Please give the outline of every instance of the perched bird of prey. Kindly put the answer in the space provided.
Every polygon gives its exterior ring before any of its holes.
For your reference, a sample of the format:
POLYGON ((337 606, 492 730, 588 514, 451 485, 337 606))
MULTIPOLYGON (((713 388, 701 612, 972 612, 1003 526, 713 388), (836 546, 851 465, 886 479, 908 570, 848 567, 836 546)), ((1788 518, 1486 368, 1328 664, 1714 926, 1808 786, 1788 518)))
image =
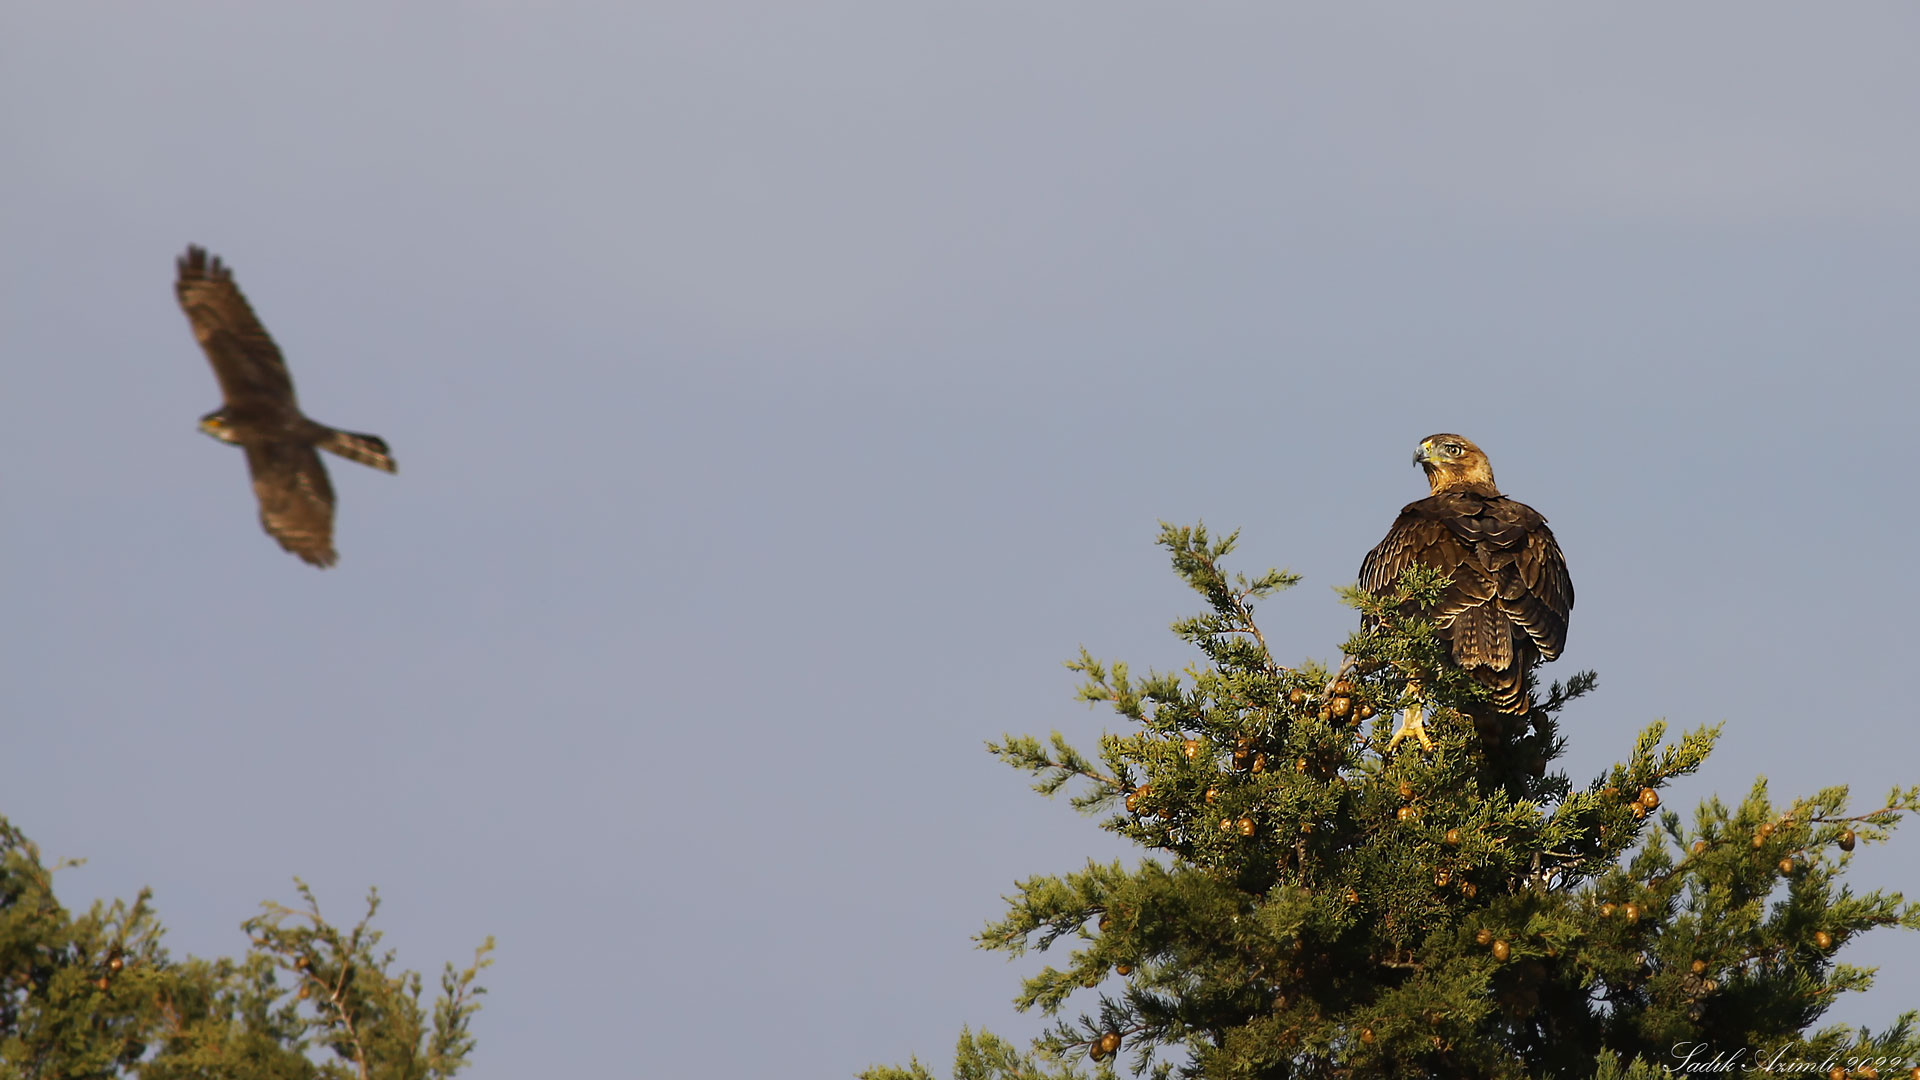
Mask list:
MULTIPOLYGON (((1457 434, 1437 434, 1422 440, 1413 458, 1430 480, 1430 497, 1406 505, 1383 540, 1364 558, 1359 587, 1376 597, 1391 594, 1403 569, 1413 564, 1427 565, 1452 579, 1431 616, 1453 662, 1490 691, 1493 711, 1518 716, 1530 712, 1529 674, 1536 663, 1556 659, 1564 646, 1574 594, 1563 555, 1542 514, 1499 493, 1487 456, 1471 441, 1457 434)), ((1410 735, 1431 749, 1414 686, 1416 701, 1389 743, 1389 750, 1410 735)))
POLYGON ((200 419, 199 428, 208 435, 244 448, 264 528, 287 550, 314 566, 327 567, 338 561, 332 541, 335 495, 317 451, 321 449, 393 474, 397 468, 385 442, 380 437, 337 430, 307 418, 298 407, 292 380, 280 352, 232 279, 231 270, 198 246, 191 246, 177 262, 176 294, 198 340, 210 360, 224 397, 224 406, 200 419))

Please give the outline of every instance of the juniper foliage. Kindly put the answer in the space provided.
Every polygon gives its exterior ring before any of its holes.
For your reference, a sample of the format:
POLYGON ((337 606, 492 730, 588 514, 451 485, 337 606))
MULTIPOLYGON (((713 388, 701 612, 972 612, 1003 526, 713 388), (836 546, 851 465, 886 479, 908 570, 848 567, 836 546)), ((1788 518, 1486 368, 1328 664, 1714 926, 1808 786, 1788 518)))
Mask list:
POLYGON ((377 949, 382 935, 371 927, 379 896, 370 892, 366 916, 346 931, 325 920, 310 889, 295 879, 304 906, 294 909, 271 903, 244 925, 252 946, 241 958, 175 960, 162 945, 163 929, 145 889, 132 902, 96 903, 83 915, 68 911, 53 894, 52 874, 33 842, 0 817, 0 1079, 123 1077, 161 1080, 446 1080, 467 1064, 475 1047, 469 1024, 479 1008, 479 972, 490 963, 491 938, 476 950, 473 964, 461 970, 447 964, 437 1001, 425 1004, 418 973, 393 970, 394 953, 377 949))
MULTIPOLYGON (((988 748, 1050 795, 1078 781, 1071 804, 1158 856, 1020 881, 1005 914, 977 937, 981 947, 1019 956, 1029 949, 1067 955, 1024 981, 1015 1005, 1054 1018, 1049 1029, 1025 1050, 985 1032, 961 1034, 954 1080, 1031 1080, 1130 1075, 1221 1078, 1651 1076, 1720 1054, 1768 1062, 1886 1070, 1920 1065, 1914 1012, 1884 1031, 1814 1026, 1840 993, 1867 987, 1873 970, 1838 961, 1840 948, 1877 926, 1920 928, 1920 905, 1881 891, 1856 896, 1839 881, 1856 844, 1877 842, 1920 801, 1920 788, 1893 791, 1877 809, 1850 814, 1844 785, 1778 805, 1761 779, 1737 807, 1709 798, 1686 825, 1660 798, 1670 781, 1699 770, 1720 730, 1705 726, 1667 743, 1665 723, 1651 723, 1608 773, 1578 787, 1552 764, 1565 750, 1556 717, 1597 685, 1591 671, 1551 685, 1519 724, 1488 732, 1483 689, 1443 662, 1431 622, 1396 614, 1409 598, 1430 608, 1447 581, 1414 567, 1387 599, 1348 591, 1367 627, 1346 641, 1343 669, 1277 663, 1255 618, 1255 606, 1299 581, 1277 570, 1251 579, 1223 568, 1238 535, 1211 538, 1204 527, 1164 526, 1159 542, 1208 610, 1172 625, 1205 659, 1182 677, 1079 656, 1080 699, 1110 707, 1123 721, 1090 758, 1063 739, 1008 735, 988 748), (1435 750, 1408 744, 1384 753, 1411 676, 1423 688, 1435 750)), ((865 1071, 863 1080, 933 1080, 919 1061, 865 1071)))

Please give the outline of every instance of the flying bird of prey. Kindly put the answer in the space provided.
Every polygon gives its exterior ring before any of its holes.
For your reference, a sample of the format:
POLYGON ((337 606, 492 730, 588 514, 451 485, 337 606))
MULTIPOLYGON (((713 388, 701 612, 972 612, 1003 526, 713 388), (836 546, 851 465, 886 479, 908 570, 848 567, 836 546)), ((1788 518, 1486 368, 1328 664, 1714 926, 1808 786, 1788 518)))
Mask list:
POLYGON ((210 360, 224 397, 223 406, 201 418, 199 428, 208 435, 244 448, 264 528, 287 550, 316 567, 329 567, 338 560, 332 541, 335 495, 317 450, 321 449, 392 474, 397 468, 385 442, 377 436, 340 431, 307 418, 298 407, 292 380, 280 352, 232 279, 231 269, 196 245, 177 261, 176 294, 197 339, 210 360))
MULTIPOLYGON (((1383 540, 1364 558, 1359 587, 1377 597, 1392 593, 1403 570, 1414 563, 1427 565, 1452 579, 1431 615, 1452 662, 1490 691, 1492 709, 1501 715, 1523 715, 1530 711, 1529 675, 1536 663, 1554 660, 1564 647, 1574 593, 1563 555, 1542 514, 1498 492, 1487 456, 1472 441, 1455 434, 1436 434, 1423 440, 1413 458, 1430 480, 1430 497, 1406 505, 1383 540)), ((1415 700, 1389 744, 1389 750, 1410 735, 1431 750, 1415 685, 1415 700)))

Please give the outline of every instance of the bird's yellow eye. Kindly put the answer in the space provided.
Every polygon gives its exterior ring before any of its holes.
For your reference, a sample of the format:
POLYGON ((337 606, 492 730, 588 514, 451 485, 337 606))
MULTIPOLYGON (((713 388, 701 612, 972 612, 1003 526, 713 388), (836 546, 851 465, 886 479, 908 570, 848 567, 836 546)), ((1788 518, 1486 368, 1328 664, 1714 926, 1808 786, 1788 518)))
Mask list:
POLYGON ((1463 447, 1457 443, 1447 443, 1443 449, 1447 456, 1452 457, 1459 457, 1463 452, 1463 447))

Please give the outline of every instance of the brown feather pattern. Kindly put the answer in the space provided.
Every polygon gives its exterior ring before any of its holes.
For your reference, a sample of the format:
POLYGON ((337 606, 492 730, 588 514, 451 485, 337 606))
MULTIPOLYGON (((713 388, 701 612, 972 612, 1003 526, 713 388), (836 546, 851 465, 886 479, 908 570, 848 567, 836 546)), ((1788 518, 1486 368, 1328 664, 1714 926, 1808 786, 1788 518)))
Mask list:
POLYGON ((177 262, 176 296, 215 372, 228 406, 298 411, 291 377, 280 351, 233 280, 230 269, 203 249, 192 245, 177 262))
POLYGON ((397 471, 386 442, 377 436, 341 431, 310 420, 300 411, 285 360, 233 280, 230 268, 198 246, 191 246, 177 262, 176 295, 216 375, 226 404, 203 421, 203 427, 222 440, 244 446, 263 528, 286 549, 312 565, 328 568, 338 560, 332 541, 335 496, 318 450, 325 450, 387 472, 397 471))
POLYGON ((312 565, 324 568, 334 565, 338 557, 331 541, 335 496, 316 449, 291 442, 253 443, 245 447, 263 528, 287 550, 312 565))
POLYGON ((1531 707, 1525 684, 1534 664, 1555 659, 1564 648, 1574 593, 1563 555, 1544 517, 1530 507, 1494 492, 1488 470, 1483 492, 1445 490, 1406 506, 1385 537, 1364 559, 1359 586, 1375 596, 1391 593, 1405 568, 1420 563, 1447 575, 1452 581, 1431 616, 1455 663, 1492 692, 1494 706, 1503 713, 1524 713, 1531 707))

